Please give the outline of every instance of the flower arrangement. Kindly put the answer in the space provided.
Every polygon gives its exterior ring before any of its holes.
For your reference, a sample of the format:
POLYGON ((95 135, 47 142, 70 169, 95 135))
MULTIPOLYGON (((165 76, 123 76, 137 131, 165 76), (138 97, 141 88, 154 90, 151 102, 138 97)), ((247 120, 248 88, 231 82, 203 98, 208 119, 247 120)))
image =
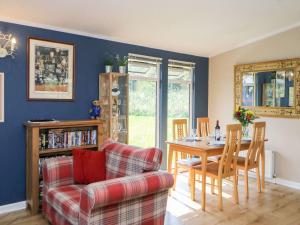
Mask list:
POLYGON ((237 111, 234 114, 234 118, 239 121, 242 125, 243 129, 243 135, 246 136, 248 135, 247 131, 249 130, 247 128, 249 124, 253 124, 253 121, 257 118, 255 114, 252 110, 241 107, 239 107, 237 111))
POLYGON ((248 126, 249 124, 253 124, 253 121, 258 117, 256 117, 254 112, 251 110, 245 108, 239 107, 237 111, 234 114, 234 118, 238 120, 242 125, 243 126, 248 126))

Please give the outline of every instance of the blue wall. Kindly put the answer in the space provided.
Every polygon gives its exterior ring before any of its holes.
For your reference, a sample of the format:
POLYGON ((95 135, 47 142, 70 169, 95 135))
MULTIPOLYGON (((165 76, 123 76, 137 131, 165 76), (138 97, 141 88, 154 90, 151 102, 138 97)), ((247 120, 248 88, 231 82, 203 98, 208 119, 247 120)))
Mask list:
MULTIPOLYGON (((195 98, 195 116, 206 116, 208 103, 208 58, 200 57, 144 47, 97 39, 83 36, 14 24, 2 22, 0 22, 0 30, 5 33, 11 33, 17 38, 17 54, 15 58, 7 57, 0 60, 0 72, 5 72, 5 122, 0 124, 0 205, 8 204, 25 200, 25 132, 23 123, 31 119, 53 118, 60 119, 84 119, 88 118, 87 112, 90 105, 90 101, 98 98, 98 74, 103 71, 103 64, 105 53, 110 52, 125 55, 129 53, 141 54, 151 56, 163 58, 162 71, 162 86, 161 97, 166 103, 167 95, 167 63, 169 59, 188 61, 196 63, 195 76, 195 85, 196 89, 195 98), (76 78, 75 89, 75 102, 35 102, 26 100, 26 43, 28 36, 68 42, 75 44, 75 73, 76 78)), ((162 137, 161 146, 164 146, 163 141, 166 135, 166 131, 167 105, 161 106, 161 123, 160 130, 162 137)))

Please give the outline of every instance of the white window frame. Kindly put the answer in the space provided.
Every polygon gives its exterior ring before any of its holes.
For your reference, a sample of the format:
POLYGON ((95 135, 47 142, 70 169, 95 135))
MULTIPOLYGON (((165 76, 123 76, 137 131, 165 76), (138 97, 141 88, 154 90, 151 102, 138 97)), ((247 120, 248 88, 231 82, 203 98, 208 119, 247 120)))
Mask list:
MULTIPOLYGON (((159 136, 160 132, 159 127, 159 120, 160 122, 159 115, 160 110, 159 103, 160 89, 161 87, 160 83, 161 77, 161 62, 162 60, 163 59, 154 57, 142 55, 133 54, 129 53, 129 57, 136 57, 145 60, 139 60, 142 62, 151 63, 151 61, 155 64, 157 65, 157 69, 156 74, 157 72, 157 77, 144 77, 130 73, 129 74, 129 81, 132 80, 137 80, 155 82, 156 84, 156 110, 155 117, 156 115, 155 130, 156 133, 155 138, 155 143, 157 148, 159 145, 159 136), (149 61, 147 60, 148 58, 149 60, 149 61)), ((130 59, 129 62, 127 63, 130 63, 130 59)))
POLYGON ((191 68, 191 75, 190 80, 170 80, 169 77, 169 72, 168 74, 168 83, 187 84, 189 85, 189 127, 188 134, 192 128, 196 129, 193 127, 194 113, 194 103, 195 105, 194 96, 195 91, 194 93, 195 69, 195 63, 182 61, 175 60, 169 59, 168 62, 168 71, 169 71, 169 67, 172 67, 172 65, 179 65, 183 67, 186 67, 191 68))
POLYGON ((4 122, 4 73, 0 73, 0 122, 4 122))

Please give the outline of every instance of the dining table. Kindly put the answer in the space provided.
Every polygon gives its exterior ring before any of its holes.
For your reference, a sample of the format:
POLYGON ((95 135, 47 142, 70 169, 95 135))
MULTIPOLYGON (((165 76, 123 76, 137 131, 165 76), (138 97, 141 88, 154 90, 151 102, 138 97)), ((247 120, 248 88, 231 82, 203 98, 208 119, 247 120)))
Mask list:
MULTIPOLYGON (((206 197, 206 169, 207 165, 208 157, 222 155, 224 149, 224 145, 209 145, 207 139, 190 141, 184 140, 179 140, 165 141, 169 147, 168 156, 167 169, 170 174, 172 171, 173 156, 174 152, 179 152, 188 154, 191 156, 197 156, 201 158, 202 171, 202 177, 201 204, 202 210, 205 211, 206 197)), ((261 154, 261 164, 262 190, 264 190, 265 184, 265 153, 264 148, 261 154)), ((241 143, 240 151, 245 151, 249 148, 251 141, 249 140, 242 140, 241 143)))

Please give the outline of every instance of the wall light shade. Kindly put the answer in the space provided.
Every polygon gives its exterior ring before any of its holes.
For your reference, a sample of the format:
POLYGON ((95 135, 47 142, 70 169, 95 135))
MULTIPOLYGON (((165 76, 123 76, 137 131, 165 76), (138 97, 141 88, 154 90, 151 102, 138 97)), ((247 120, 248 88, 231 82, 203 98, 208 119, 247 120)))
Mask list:
POLYGON ((0 30, 0 58, 5 58, 7 56, 12 56, 13 58, 13 55, 16 49, 16 38, 11 34, 3 34, 0 30))

